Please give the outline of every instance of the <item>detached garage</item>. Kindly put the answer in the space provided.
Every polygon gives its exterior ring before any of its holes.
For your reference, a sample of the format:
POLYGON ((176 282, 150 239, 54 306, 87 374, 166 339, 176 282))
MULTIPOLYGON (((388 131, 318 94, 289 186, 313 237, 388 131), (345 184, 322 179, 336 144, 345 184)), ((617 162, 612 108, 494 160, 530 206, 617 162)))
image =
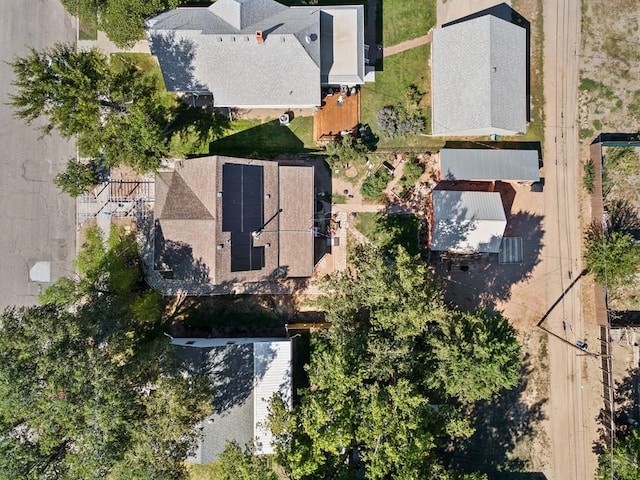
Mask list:
POLYGON ((447 181, 469 180, 474 181, 499 181, 536 182, 540 180, 539 161, 539 155, 537 150, 478 149, 450 149, 446 148, 441 150, 439 154, 440 162, 440 180, 447 181))

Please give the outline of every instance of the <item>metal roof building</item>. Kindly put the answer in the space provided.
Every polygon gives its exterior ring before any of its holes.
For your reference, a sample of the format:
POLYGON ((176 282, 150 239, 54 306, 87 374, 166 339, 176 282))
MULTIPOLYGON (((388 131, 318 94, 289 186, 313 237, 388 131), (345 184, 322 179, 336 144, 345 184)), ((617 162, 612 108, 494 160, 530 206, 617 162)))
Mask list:
POLYGON ((540 181, 538 150, 475 149, 452 149, 444 148, 439 152, 440 164, 440 179, 444 181, 465 180, 472 180, 489 181, 494 180, 517 181, 540 181))
POLYGON ((432 48, 432 134, 437 135, 511 135, 524 133, 526 129, 527 114, 526 67, 526 29, 491 15, 486 15, 477 18, 453 24, 434 30, 432 48))
POLYGON ((167 90, 213 96, 213 105, 221 107, 256 108, 307 108, 321 105, 321 85, 344 84, 354 85, 364 83, 364 6, 339 6, 322 9, 315 6, 288 7, 273 0, 218 0, 208 7, 183 7, 165 12, 146 21, 151 51, 158 59, 167 90))
POLYGON ((188 372, 208 376, 212 384, 214 413, 203 419, 194 419, 203 434, 195 453, 186 460, 195 463, 210 463, 216 461, 219 454, 224 450, 226 442, 234 440, 242 447, 249 442, 254 442, 256 454, 274 454, 272 434, 266 425, 270 401, 274 394, 279 394, 290 407, 292 399, 291 342, 285 339, 271 338, 174 338, 171 343, 178 348, 178 354, 188 372))
POLYGON ((443 251, 459 253, 498 253, 506 225, 506 218, 500 194, 495 192, 456 191, 434 190, 432 194, 433 220, 430 249, 434 251, 443 251))

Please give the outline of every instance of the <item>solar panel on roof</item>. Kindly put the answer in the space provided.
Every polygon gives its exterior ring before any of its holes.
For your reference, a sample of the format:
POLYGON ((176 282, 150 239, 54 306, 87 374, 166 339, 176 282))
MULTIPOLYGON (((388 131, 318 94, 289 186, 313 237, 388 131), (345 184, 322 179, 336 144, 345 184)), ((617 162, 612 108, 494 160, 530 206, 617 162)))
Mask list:
POLYGON ((264 184, 264 174, 262 166, 226 163, 222 166, 222 183, 223 187, 222 208, 222 231, 231 232, 231 272, 259 270, 265 266, 264 247, 253 247, 252 232, 258 232, 263 228, 264 222, 263 188, 264 184))

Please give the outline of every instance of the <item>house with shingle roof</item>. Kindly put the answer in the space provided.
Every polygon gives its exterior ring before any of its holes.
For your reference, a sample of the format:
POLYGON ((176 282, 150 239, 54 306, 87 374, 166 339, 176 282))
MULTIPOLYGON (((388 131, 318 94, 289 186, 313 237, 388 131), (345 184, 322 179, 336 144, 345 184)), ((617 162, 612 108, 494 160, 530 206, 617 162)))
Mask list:
POLYGON ((364 9, 362 5, 321 7, 315 6, 301 6, 289 7, 272 0, 218 0, 209 7, 183 7, 165 12, 147 21, 147 30, 151 51, 158 59, 167 90, 171 91, 213 96, 213 106, 244 108, 303 108, 319 106, 321 102, 321 87, 345 85, 350 86, 363 84, 365 74, 364 9))
POLYGON ((165 281, 154 286, 166 294, 174 294, 178 291, 194 294, 215 293, 216 289, 231 290, 235 285, 273 282, 282 278, 304 278, 312 276, 314 265, 314 169, 310 166, 290 166, 271 161, 214 156, 184 160, 176 163, 173 169, 159 173, 156 179, 155 190, 153 241, 153 270, 161 274, 165 281))
POLYGON ((432 134, 445 136, 508 135, 522 134, 526 131, 527 115, 527 73, 526 30, 522 27, 487 13, 481 16, 443 26, 433 31, 431 67, 432 89, 432 134))
POLYGON ((212 405, 215 411, 204 419, 198 419, 197 429, 201 435, 194 453, 188 457, 187 461, 200 464, 215 462, 224 449, 227 441, 235 441, 243 448, 248 442, 254 445, 254 454, 274 454, 273 437, 267 425, 270 402, 274 395, 279 395, 290 408, 292 400, 291 340, 280 338, 176 338, 171 342, 187 373, 207 376, 213 391, 212 405))

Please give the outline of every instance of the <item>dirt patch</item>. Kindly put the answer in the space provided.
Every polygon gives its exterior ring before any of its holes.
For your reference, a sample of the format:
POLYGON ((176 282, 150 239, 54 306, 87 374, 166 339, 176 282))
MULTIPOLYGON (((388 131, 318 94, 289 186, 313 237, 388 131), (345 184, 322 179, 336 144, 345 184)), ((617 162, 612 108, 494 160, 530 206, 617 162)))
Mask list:
POLYGON ((581 137, 586 143, 601 131, 618 132, 634 131, 640 120, 640 90, 637 80, 640 73, 640 11, 636 0, 610 0, 606 2, 599 0, 583 0, 582 33, 582 50, 580 70, 580 92, 579 96, 581 137), (611 15, 611 12, 620 12, 620 15, 611 15))

